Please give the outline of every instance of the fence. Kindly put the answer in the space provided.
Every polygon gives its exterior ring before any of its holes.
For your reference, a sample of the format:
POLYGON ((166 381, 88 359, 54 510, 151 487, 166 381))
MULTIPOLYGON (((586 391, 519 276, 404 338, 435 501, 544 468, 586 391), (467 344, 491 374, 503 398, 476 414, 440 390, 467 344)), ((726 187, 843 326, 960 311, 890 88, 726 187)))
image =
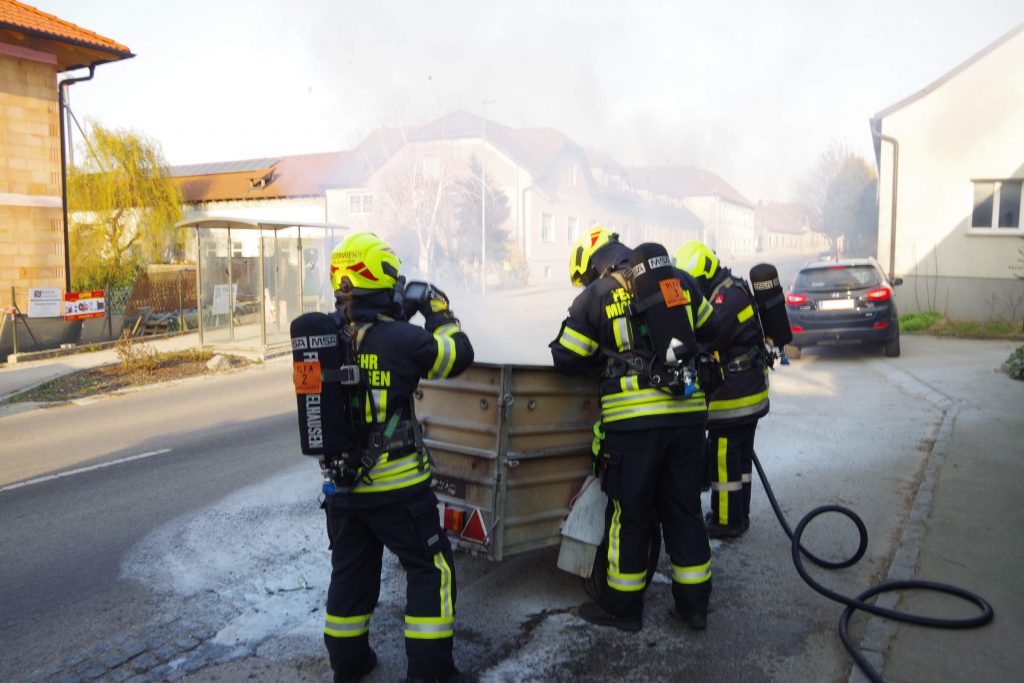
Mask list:
POLYGON ((131 288, 110 287, 104 288, 106 317, 75 321, 65 321, 62 317, 46 318, 30 318, 18 309, 12 293, 12 306, 5 309, 0 321, 0 362, 5 361, 10 354, 50 350, 70 346, 82 346, 112 342, 120 338, 124 330, 135 336, 181 333, 197 329, 198 323, 195 270, 144 273, 131 288))

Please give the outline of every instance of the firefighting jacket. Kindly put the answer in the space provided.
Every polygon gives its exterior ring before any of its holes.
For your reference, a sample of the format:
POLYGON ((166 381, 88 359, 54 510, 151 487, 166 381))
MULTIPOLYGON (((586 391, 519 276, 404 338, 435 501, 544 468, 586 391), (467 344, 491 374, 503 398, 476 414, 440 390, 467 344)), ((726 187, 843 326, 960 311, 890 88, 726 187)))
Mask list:
MULTIPOLYGON (((618 354, 627 354, 632 351, 644 352, 640 324, 628 316, 627 309, 633 298, 621 280, 609 272, 590 283, 575 299, 556 339, 549 344, 554 366, 565 373, 601 376, 599 387, 604 428, 616 430, 634 430, 666 426, 686 426, 706 423, 707 409, 704 394, 699 390, 689 396, 674 395, 663 388, 652 387, 647 374, 628 367, 624 372, 608 373, 609 355, 603 350, 610 350, 618 354)), ((677 270, 682 289, 691 301, 678 310, 690 320, 697 342, 707 343, 718 333, 714 311, 690 275, 677 270)))
MULTIPOLYGON (((351 494, 384 493, 415 486, 430 479, 429 457, 424 449, 418 449, 414 437, 407 432, 413 425, 411 400, 421 378, 436 379, 457 376, 473 363, 474 352, 469 339, 450 312, 427 313, 424 328, 405 321, 378 317, 373 311, 356 310, 347 312, 359 330, 356 349, 356 360, 367 383, 367 395, 362 402, 365 422, 369 425, 386 425, 398 413, 395 423, 402 426, 391 442, 397 446, 381 453, 375 464, 351 488, 351 494)), ((368 451, 373 444, 367 444, 368 451)))
POLYGON ((719 320, 719 333, 709 347, 718 350, 724 376, 724 384, 711 395, 708 405, 710 426, 730 426, 753 422, 769 412, 767 365, 765 361, 764 339, 758 321, 754 298, 747 284, 740 278, 735 277, 727 268, 722 267, 710 282, 704 283, 704 287, 719 320))

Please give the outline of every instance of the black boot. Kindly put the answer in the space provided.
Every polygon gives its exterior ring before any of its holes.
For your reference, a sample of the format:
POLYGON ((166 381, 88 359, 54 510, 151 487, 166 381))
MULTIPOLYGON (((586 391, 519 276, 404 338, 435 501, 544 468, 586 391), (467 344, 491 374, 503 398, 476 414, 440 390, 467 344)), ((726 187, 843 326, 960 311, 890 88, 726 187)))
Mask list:
POLYGON ((578 611, 578 616, 588 622, 603 626, 611 626, 629 632, 639 632, 642 628, 642 617, 623 617, 612 614, 596 603, 589 602, 581 605, 578 611))
POLYGON ((362 664, 351 672, 346 674, 334 672, 333 683, 357 683, 374 670, 378 661, 375 652, 371 649, 368 656, 364 660, 362 664))
POLYGON ((692 630, 697 631, 704 631, 707 627, 707 612, 700 613, 681 610, 678 606, 670 607, 670 613, 681 621, 692 630))
POLYGON ((741 536, 749 527, 749 518, 745 519, 741 522, 725 525, 719 524, 713 514, 709 513, 705 519, 709 538, 716 539, 720 539, 735 538, 741 536))

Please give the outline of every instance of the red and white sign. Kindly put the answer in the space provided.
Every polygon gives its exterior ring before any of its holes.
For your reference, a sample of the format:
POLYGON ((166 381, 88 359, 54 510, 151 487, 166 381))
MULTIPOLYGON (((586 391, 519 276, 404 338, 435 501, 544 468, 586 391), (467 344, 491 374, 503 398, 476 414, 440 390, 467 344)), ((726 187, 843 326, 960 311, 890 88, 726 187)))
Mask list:
POLYGON ((105 317, 105 292, 100 290, 81 292, 69 292, 64 295, 64 317, 66 321, 101 317, 105 317))

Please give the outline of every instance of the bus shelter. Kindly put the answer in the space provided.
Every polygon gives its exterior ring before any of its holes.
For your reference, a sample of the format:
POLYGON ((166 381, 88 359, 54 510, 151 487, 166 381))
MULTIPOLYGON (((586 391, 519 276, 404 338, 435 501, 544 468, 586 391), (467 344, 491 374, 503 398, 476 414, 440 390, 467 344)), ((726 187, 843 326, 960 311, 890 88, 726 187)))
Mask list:
POLYGON ((290 321, 305 312, 334 310, 334 298, 329 279, 330 257, 333 249, 347 234, 348 228, 340 225, 251 218, 201 217, 181 221, 176 227, 194 230, 197 271, 198 332, 201 345, 266 357, 290 349, 290 321))

